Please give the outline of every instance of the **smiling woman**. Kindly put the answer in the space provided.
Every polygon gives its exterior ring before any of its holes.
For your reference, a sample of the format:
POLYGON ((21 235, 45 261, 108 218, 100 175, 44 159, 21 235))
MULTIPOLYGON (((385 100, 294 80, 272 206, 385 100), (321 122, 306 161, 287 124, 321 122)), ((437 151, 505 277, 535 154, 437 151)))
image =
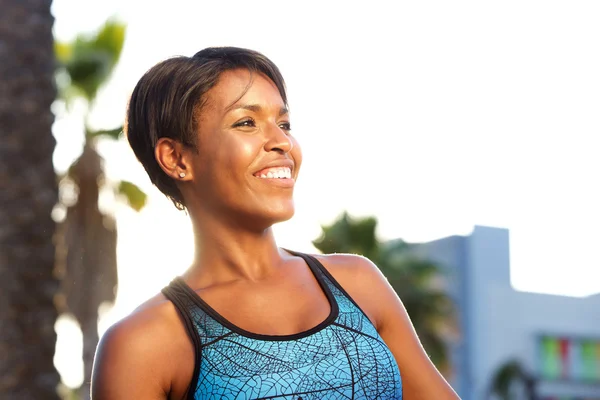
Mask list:
MULTIPOLYGON (((128 141, 153 182, 180 210, 187 210, 194 228, 196 255, 187 272, 106 332, 97 350, 92 383, 93 399, 206 399, 210 398, 281 399, 456 399, 456 395, 429 361, 399 300, 381 273, 368 259, 353 255, 309 255, 278 248, 272 230, 273 224, 289 219, 294 215, 293 190, 303 160, 299 146, 292 134, 284 82, 278 68, 261 53, 237 48, 208 48, 191 57, 178 57, 161 62, 146 73, 135 88, 129 106, 127 126, 128 141)), ((164 238, 164 252, 177 252, 178 234, 158 225, 155 231, 164 238)))

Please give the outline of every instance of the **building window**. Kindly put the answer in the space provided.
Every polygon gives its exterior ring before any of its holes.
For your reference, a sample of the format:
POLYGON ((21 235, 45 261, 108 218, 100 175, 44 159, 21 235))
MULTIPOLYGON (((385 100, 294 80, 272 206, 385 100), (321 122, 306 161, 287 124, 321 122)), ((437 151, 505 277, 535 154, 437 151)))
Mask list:
POLYGON ((585 382, 600 383, 600 339, 594 339, 563 337, 545 335, 538 338, 539 369, 539 374, 542 379, 549 380, 585 381, 585 382))

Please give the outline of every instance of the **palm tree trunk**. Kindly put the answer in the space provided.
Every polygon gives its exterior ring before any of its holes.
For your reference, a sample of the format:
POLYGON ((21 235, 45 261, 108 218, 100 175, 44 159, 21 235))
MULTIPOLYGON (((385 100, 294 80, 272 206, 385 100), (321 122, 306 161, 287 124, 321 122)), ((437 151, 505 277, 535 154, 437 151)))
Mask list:
POLYGON ((65 300, 63 312, 71 313, 79 323, 83 336, 84 382, 80 390, 84 400, 89 399, 90 382, 94 355, 98 341, 98 308, 104 302, 113 302, 115 298, 115 287, 117 283, 117 270, 116 255, 117 233, 114 219, 102 213, 98 207, 98 202, 100 189, 99 185, 103 180, 102 166, 103 160, 90 142, 86 142, 82 154, 69 169, 69 178, 77 185, 78 191, 77 201, 67 209, 66 217, 57 231, 56 241, 59 252, 57 259, 57 271, 62 279, 62 294, 65 300))
POLYGON ((0 117, 0 294, 0 398, 13 400, 26 399, 59 399, 56 390, 60 378, 52 362, 57 338, 54 328, 57 315, 53 300, 59 284, 53 274, 55 252, 52 240, 56 225, 51 217, 51 211, 59 199, 52 159, 55 141, 50 130, 54 119, 50 109, 56 94, 54 85, 53 18, 50 12, 51 0, 0 0, 0 117))

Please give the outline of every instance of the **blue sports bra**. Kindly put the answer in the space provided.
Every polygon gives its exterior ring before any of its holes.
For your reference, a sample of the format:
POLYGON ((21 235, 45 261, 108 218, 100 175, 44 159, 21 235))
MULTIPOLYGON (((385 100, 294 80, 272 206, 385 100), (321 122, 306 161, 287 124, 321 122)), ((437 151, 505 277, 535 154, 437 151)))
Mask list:
POLYGON ((193 376, 188 393, 188 400, 222 399, 285 399, 289 400, 358 399, 402 399, 402 385, 399 370, 394 357, 365 314, 316 258, 303 253, 289 252, 304 259, 323 290, 330 304, 330 314, 323 322, 308 330, 297 334, 275 336, 251 333, 234 325, 219 314, 199 297, 181 278, 174 279, 162 292, 173 303, 182 317, 195 348, 195 364, 193 376))

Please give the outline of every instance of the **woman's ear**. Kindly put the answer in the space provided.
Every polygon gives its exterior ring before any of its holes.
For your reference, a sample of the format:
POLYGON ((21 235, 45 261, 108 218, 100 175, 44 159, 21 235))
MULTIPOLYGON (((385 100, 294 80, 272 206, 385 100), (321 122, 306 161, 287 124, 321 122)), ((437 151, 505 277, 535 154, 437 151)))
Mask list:
POLYGON ((193 179, 193 171, 191 165, 190 154, 190 149, 189 149, 181 143, 173 139, 165 137, 161 137, 158 141, 155 147, 155 157, 159 165, 164 172, 176 181, 187 181, 193 179))

